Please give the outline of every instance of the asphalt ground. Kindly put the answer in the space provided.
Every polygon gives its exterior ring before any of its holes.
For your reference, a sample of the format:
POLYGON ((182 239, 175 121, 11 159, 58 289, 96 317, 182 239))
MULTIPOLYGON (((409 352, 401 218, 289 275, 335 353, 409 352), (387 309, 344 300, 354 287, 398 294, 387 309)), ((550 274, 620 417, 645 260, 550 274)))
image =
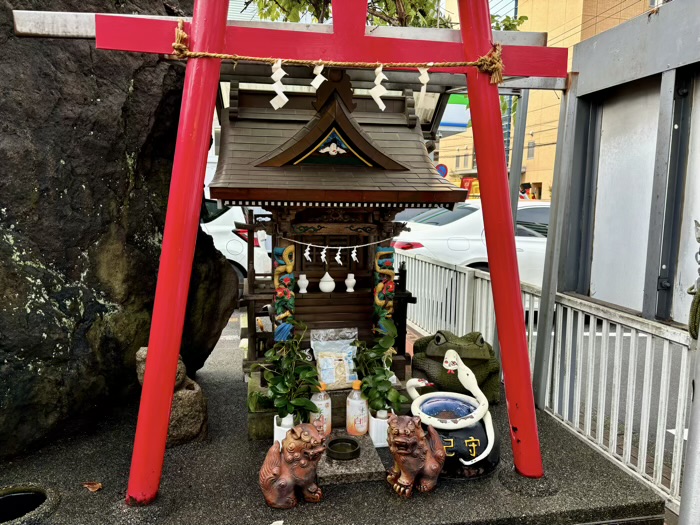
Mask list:
POLYGON ((128 507, 124 502, 128 479, 137 410, 136 400, 68 433, 29 455, 0 464, 0 486, 31 482, 53 489, 61 496, 56 513, 42 522, 49 525, 138 524, 237 524, 268 525, 281 520, 286 525, 349 525, 372 524, 390 525, 471 524, 564 524, 663 515, 664 501, 545 414, 538 413, 539 433, 547 476, 545 482, 529 480, 512 474, 512 456, 504 403, 491 409, 496 426, 503 437, 500 471, 484 479, 471 481, 442 479, 434 494, 416 494, 410 501, 399 499, 383 481, 324 487, 325 500, 318 504, 301 504, 290 512, 267 509, 257 484, 258 472, 270 443, 265 441, 248 441, 246 427, 246 388, 242 377, 237 320, 234 316, 209 360, 196 377, 209 399, 209 440, 167 450, 159 497, 147 507, 128 507), (82 482, 102 482, 103 490, 93 493, 83 487, 82 482))

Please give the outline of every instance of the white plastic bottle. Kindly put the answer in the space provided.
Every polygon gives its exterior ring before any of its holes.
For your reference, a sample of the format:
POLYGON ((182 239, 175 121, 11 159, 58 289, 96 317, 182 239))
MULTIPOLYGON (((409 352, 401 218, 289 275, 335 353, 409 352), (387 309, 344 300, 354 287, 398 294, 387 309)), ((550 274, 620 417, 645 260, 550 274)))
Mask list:
POLYGON ((368 429, 369 417, 368 403, 366 398, 362 394, 360 390, 361 386, 361 380, 355 380, 352 385, 353 389, 346 399, 346 429, 349 435, 361 436, 367 433, 368 429))
POLYGON ((274 440, 281 444, 284 440, 289 429, 293 428, 293 418, 292 414, 288 414, 288 415, 280 419, 278 415, 274 417, 274 440))
POLYGON ((311 396, 311 401, 316 405, 319 410, 317 413, 311 413, 311 422, 320 421, 323 427, 323 432, 326 437, 331 433, 332 412, 331 414, 331 399, 329 395, 326 391, 327 386, 325 382, 321 382, 319 392, 315 393, 311 396))

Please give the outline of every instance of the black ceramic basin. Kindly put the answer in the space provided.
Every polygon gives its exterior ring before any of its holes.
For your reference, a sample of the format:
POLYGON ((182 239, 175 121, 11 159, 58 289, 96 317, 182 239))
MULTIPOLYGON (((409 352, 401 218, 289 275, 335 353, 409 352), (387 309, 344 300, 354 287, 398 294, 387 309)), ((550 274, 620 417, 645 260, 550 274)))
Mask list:
POLYGON ((337 460, 349 460, 354 459, 360 456, 360 445, 358 441, 350 437, 340 437, 331 439, 328 445, 326 453, 329 458, 337 460))

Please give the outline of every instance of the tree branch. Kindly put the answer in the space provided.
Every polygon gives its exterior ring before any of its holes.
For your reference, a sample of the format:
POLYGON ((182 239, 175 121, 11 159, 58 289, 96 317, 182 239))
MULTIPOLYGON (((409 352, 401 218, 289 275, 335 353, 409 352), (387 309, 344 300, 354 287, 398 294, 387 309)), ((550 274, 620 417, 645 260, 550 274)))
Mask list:
POLYGON ((390 25, 394 26, 398 26, 399 22, 395 19, 384 13, 378 10, 368 6, 368 12, 369 14, 378 18, 386 22, 390 25))

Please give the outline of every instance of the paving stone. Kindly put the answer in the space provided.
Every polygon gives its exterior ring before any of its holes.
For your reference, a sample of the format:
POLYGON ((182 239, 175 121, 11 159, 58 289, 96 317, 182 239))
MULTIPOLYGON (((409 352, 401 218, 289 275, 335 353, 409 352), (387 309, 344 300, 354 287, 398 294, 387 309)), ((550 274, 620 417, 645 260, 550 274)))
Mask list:
MULTIPOLYGON (((324 455, 319 463, 317 471, 321 487, 328 485, 337 485, 370 481, 380 481, 386 479, 386 470, 377 452, 369 435, 365 434, 364 436, 351 436, 360 443, 360 455, 357 459, 343 461, 331 459, 324 455)), ((332 430, 331 439, 338 437, 344 437, 348 436, 344 430, 332 430)))

